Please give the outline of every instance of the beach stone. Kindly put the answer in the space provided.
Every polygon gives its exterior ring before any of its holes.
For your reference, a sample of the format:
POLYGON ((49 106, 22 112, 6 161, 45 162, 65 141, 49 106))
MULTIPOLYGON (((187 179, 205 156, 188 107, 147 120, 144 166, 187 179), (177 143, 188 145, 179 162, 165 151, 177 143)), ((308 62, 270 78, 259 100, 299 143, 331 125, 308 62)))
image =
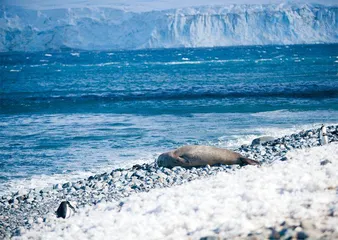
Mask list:
POLYGON ((62 188, 65 188, 63 189, 68 188, 71 186, 71 183, 69 182, 65 183, 62 185, 62 188))
POLYGON ((158 177, 165 178, 167 177, 167 175, 161 171, 157 171, 156 174, 158 177))
POLYGON ((220 238, 216 236, 204 236, 206 237, 201 237, 200 240, 220 240, 220 238))
POLYGON ((121 177, 122 175, 123 174, 119 171, 115 171, 111 173, 112 177, 115 179, 117 179, 121 177))
POLYGON ((304 232, 305 231, 300 231, 299 233, 298 231, 296 238, 299 239, 305 239, 309 238, 309 235, 304 232))
POLYGON ((293 230, 286 227, 284 228, 280 231, 279 232, 280 237, 283 239, 292 239, 294 235, 294 231, 293 230))
POLYGON ((60 184, 54 184, 53 187, 54 190, 61 190, 62 189, 62 185, 60 184))
POLYGON ((79 183, 75 183, 74 185, 73 183, 73 188, 76 190, 82 189, 80 188, 82 187, 79 183))
POLYGON ((303 220, 301 223, 302 228, 306 230, 316 229, 314 228, 316 228, 314 224, 313 224, 311 220, 303 220))
POLYGON ((133 171, 134 170, 138 170, 143 168, 142 167, 140 164, 136 164, 132 166, 133 171))
POLYGON ((270 228, 271 232, 269 236, 269 239, 280 239, 280 235, 278 231, 277 232, 275 228, 270 228))
POLYGON ((180 166, 176 166, 172 168, 172 171, 177 174, 180 173, 187 171, 186 170, 186 169, 180 166))
POLYGON ((125 178, 126 180, 131 178, 132 177, 134 173, 129 171, 130 172, 128 172, 125 174, 125 178))
POLYGON ((138 178, 144 179, 146 176, 145 172, 141 170, 138 170, 132 175, 135 176, 138 178))
POLYGON ((320 165, 322 165, 323 166, 328 164, 331 163, 333 163, 327 159, 326 159, 322 161, 321 160, 320 165))
POLYGON ((257 138, 252 141, 251 145, 260 145, 266 143, 270 141, 274 141, 276 139, 270 136, 264 136, 262 137, 257 138))

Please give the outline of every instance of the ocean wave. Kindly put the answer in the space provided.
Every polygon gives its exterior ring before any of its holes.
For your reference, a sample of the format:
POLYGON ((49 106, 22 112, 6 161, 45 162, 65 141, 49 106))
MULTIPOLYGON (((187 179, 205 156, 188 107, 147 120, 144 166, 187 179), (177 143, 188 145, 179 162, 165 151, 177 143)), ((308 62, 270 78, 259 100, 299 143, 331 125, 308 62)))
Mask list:
POLYGON ((89 64, 82 64, 79 66, 91 67, 96 66, 100 67, 114 65, 121 64, 121 62, 105 62, 105 63, 89 64))
POLYGON ((145 64, 152 65, 176 65, 193 64, 200 64, 221 63, 238 62, 243 62, 248 61, 250 60, 240 59, 228 59, 224 60, 187 60, 179 61, 161 62, 145 62, 145 64))
POLYGON ((303 85, 295 86, 281 85, 258 85, 254 86, 234 85, 226 87, 212 86, 198 88, 198 87, 184 89, 180 88, 164 89, 158 89, 139 91, 127 91, 123 92, 119 91, 115 92, 91 93, 79 93, 75 92, 61 93, 56 92, 48 93, 4 93, 0 98, 3 102, 4 105, 6 101, 31 101, 35 102, 54 101, 68 101, 72 102, 93 101, 103 102, 116 101, 136 101, 159 100, 188 100, 199 99, 244 98, 267 98, 271 97, 278 98, 334 98, 338 97, 338 86, 318 85, 317 84, 304 86, 303 85))
MULTIPOLYGON (((242 63, 255 63, 278 64, 282 61, 283 62, 292 62, 313 61, 313 58, 300 58, 296 57, 292 58, 287 58, 286 59, 284 55, 280 55, 272 58, 265 58, 251 59, 245 58, 223 59, 217 59, 217 58, 210 60, 191 60, 157 61, 145 61, 141 63, 140 62, 126 61, 104 61, 96 63, 72 63, 52 62, 45 60, 40 60, 40 63, 27 64, 20 65, 20 67, 24 68, 28 67, 29 68, 47 67, 51 66, 68 68, 81 67, 85 68, 98 67, 106 67, 113 66, 111 67, 132 66, 137 67, 141 64, 148 65, 169 66, 184 65, 201 65, 205 64, 212 65, 220 65, 242 63)), ((333 60, 334 64, 338 62, 338 60, 333 60)))

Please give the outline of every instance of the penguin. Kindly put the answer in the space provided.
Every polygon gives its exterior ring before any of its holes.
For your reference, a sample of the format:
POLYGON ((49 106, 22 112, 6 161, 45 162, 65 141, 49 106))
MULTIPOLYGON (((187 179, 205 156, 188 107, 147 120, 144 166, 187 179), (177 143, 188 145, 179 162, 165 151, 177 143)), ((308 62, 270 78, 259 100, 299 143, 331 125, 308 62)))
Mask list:
POLYGON ((327 130, 324 124, 323 124, 320 129, 320 141, 321 145, 324 145, 328 143, 327 130))
POLYGON ((60 218, 60 217, 65 219, 71 217, 76 211, 75 209, 69 201, 62 201, 58 208, 56 212, 57 217, 60 218))

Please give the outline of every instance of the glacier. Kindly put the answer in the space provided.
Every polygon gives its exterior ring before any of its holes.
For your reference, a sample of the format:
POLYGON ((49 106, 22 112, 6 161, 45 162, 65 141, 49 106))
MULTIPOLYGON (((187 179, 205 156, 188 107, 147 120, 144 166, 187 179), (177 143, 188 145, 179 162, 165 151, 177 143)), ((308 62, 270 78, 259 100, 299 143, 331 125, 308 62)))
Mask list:
POLYGON ((296 44, 331 43, 337 43, 338 37, 338 5, 302 4, 282 3, 284 4, 249 4, 218 6, 189 7, 177 9, 157 10, 142 12, 134 12, 121 9, 106 7, 94 7, 47 9, 32 9, 16 6, 0 6, 0 52, 25 51, 41 51, 67 49, 99 50, 162 48, 199 47, 234 46, 239 45, 296 44))

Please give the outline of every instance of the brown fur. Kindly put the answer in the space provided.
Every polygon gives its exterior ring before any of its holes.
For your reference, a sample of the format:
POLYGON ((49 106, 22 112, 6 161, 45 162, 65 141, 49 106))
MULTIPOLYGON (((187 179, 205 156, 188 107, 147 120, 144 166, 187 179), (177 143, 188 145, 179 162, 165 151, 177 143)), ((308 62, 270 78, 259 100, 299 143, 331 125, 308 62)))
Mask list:
POLYGON ((210 146, 194 145, 187 145, 189 146, 184 146, 175 150, 161 154, 158 158, 157 161, 158 166, 167 167, 173 167, 177 166, 188 167, 196 167, 208 165, 222 164, 229 165, 235 164, 244 165, 259 165, 259 162, 245 157, 235 152, 228 150, 214 147, 210 146))

